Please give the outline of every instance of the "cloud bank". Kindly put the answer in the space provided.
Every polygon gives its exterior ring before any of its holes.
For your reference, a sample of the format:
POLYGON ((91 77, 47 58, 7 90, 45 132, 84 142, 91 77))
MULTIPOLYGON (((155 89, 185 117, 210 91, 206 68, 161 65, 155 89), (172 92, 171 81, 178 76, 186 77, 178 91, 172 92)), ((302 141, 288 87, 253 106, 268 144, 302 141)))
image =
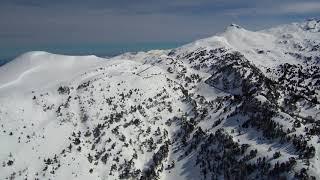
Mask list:
POLYGON ((266 1, 258 0, 200 0, 196 1, 192 0, 140 0, 136 1, 128 0, 93 0, 89 1, 85 0, 70 0, 66 1, 60 0, 1 0, 0 5, 0 47, 12 47, 32 45, 67 43, 115 43, 138 42, 155 42, 159 41, 168 42, 190 41, 196 39, 212 35, 218 32, 223 31, 224 27, 231 23, 237 23, 249 29, 261 29, 278 24, 304 20, 305 18, 316 17, 320 15, 320 2, 311 0, 286 0, 280 1, 272 0, 266 1))

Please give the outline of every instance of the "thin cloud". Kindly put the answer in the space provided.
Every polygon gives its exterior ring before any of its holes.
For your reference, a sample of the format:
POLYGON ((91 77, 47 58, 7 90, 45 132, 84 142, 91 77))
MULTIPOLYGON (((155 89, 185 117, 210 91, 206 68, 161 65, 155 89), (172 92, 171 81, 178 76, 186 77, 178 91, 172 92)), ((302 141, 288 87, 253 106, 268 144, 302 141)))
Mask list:
POLYGON ((297 13, 301 14, 306 13, 319 13, 320 11, 320 2, 300 2, 296 3, 289 3, 281 7, 280 9, 282 12, 283 13, 297 13))
POLYGON ((228 9, 227 9, 222 13, 228 16, 233 16, 235 17, 255 15, 268 16, 287 16, 289 17, 293 15, 304 15, 319 14, 320 12, 320 2, 302 2, 287 1, 280 3, 268 3, 261 5, 249 7, 240 8, 228 9))
POLYGON ((7 47, 9 44, 13 46, 20 46, 21 44, 60 43, 80 43, 121 42, 170 41, 174 42, 179 41, 190 41, 196 39, 205 37, 222 31, 226 25, 234 22, 250 29, 260 29, 279 24, 302 20, 306 17, 320 15, 320 2, 306 0, 302 2, 298 0, 267 0, 201 0, 197 1, 189 0, 141 0, 137 1, 127 0, 94 0, 90 1, 84 0, 70 0, 66 1, 62 0, 0 0, 0 47, 7 47))

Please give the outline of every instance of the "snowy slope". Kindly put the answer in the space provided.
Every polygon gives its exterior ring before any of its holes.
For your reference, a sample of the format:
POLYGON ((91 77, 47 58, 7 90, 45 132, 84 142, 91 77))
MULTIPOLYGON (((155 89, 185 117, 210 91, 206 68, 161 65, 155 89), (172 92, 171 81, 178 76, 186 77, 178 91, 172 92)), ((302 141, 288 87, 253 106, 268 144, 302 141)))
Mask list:
POLYGON ((199 40, 175 49, 123 54, 109 59, 99 58, 95 56, 68 56, 52 54, 44 52, 31 52, 24 54, 0 68, 0 163, 0 179, 166 179, 170 180, 183 179, 310 179, 320 176, 319 150, 320 120, 319 100, 320 78, 320 20, 312 19, 305 22, 285 25, 257 32, 250 31, 232 23, 224 32, 208 38, 199 40))

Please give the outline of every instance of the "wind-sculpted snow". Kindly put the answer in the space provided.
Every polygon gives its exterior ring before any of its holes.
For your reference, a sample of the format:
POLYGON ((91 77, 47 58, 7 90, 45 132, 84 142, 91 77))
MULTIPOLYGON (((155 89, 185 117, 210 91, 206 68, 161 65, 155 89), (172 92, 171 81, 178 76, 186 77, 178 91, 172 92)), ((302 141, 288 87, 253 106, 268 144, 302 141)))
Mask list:
POLYGON ((105 59, 92 56, 79 57, 58 55, 42 52, 33 52, 27 53, 0 68, 0 163, 0 179, 175 179, 317 179, 320 174, 319 152, 320 148, 318 144, 320 132, 319 113, 319 90, 320 82, 319 61, 320 57, 319 46, 320 42, 319 21, 314 19, 306 22, 280 26, 268 30, 253 32, 234 24, 227 28, 225 32, 209 38, 200 40, 172 50, 155 50, 147 52, 127 53, 113 58, 105 59))

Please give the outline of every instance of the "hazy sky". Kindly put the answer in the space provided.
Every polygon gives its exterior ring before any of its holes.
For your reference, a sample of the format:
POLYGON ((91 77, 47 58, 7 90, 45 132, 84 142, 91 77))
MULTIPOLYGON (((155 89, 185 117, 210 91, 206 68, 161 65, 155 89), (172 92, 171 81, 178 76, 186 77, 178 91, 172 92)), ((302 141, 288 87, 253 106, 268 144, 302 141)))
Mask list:
POLYGON ((319 17, 320 13, 320 0, 314 0, 198 0, 80 0, 0 0, 0 48, 9 48, 61 44, 82 44, 144 42, 186 42, 212 35, 223 30, 229 23, 235 23, 252 30, 261 29, 279 24, 298 21, 302 21, 307 18, 315 17, 319 17))

